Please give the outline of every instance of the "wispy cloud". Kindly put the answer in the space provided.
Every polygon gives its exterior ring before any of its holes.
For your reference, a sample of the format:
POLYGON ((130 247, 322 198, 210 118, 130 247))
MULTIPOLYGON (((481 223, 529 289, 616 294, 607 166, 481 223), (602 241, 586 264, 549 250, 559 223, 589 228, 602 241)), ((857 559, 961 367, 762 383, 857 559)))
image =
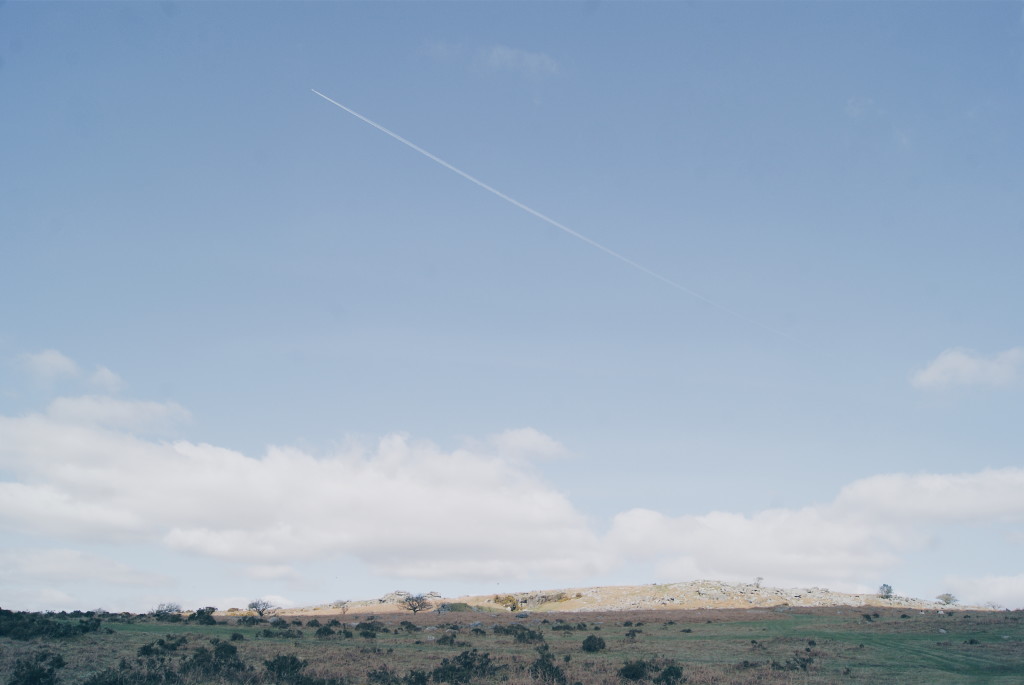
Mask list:
POLYGON ((499 71, 507 71, 534 76, 551 76, 559 73, 560 69, 558 62, 547 54, 538 52, 533 52, 501 45, 495 45, 481 51, 480 56, 481 65, 489 69, 499 71))
POLYGON ((120 400, 106 396, 90 395, 88 396, 58 398, 51 403, 47 411, 47 416, 61 422, 90 425, 94 425, 145 433, 164 433, 190 419, 190 414, 184 407, 172 402, 162 403, 146 401, 132 401, 120 400))
POLYGON ((461 58, 463 53, 463 49, 461 45, 442 41, 433 41, 428 43, 424 47, 424 51, 426 55, 440 62, 450 62, 461 58))
POLYGON ((122 388, 123 382, 119 375, 104 366, 98 366, 90 377, 90 382, 95 386, 108 392, 116 392, 122 388))
POLYGON ((912 375, 911 382, 915 387, 926 389, 960 385, 985 385, 994 386, 1007 385, 1016 381, 1024 361, 1024 348, 1016 347, 986 358, 963 349, 950 349, 943 352, 926 367, 912 375))
POLYGON ((532 77, 549 77, 561 73, 561 67, 555 59, 546 53, 529 51, 504 45, 494 45, 483 47, 465 46, 461 44, 435 41, 426 44, 423 49, 424 54, 437 62, 461 64, 483 72, 503 72, 532 77))
POLYGON ((63 377, 71 377, 79 375, 79 368, 73 360, 56 350, 51 349, 36 353, 29 353, 20 356, 21 365, 26 369, 38 380, 48 382, 63 377))
POLYGON ((879 111, 873 99, 869 97, 856 96, 848 98, 845 109, 847 116, 853 119, 861 119, 870 115, 876 115, 879 111))

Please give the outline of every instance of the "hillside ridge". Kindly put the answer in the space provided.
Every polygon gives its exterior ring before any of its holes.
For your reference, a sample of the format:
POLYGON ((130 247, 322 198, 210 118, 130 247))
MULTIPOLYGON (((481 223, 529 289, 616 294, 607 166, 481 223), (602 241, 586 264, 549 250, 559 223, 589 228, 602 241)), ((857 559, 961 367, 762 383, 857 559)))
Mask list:
MULTIPOLYGON (((600 586, 462 596, 446 598, 435 592, 425 593, 436 607, 456 604, 497 611, 562 612, 632 611, 675 609, 732 609, 781 607, 829 607, 833 606, 895 608, 926 610, 963 609, 983 609, 895 595, 889 598, 880 597, 877 593, 842 593, 819 587, 781 588, 754 583, 734 583, 712 580, 695 580, 682 582, 627 586, 600 586)), ((401 605, 402 598, 413 593, 396 591, 375 599, 344 602, 346 611, 400 612, 405 610, 401 605)), ((286 610, 288 613, 325 613, 339 610, 341 603, 286 610)))

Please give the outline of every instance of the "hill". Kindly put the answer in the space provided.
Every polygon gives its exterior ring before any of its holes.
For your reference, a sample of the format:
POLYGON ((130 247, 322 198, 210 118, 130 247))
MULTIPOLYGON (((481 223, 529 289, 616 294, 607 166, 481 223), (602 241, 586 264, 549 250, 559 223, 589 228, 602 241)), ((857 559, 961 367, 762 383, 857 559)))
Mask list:
MULTIPOLYGON (((576 588, 443 598, 437 593, 427 593, 435 606, 461 604, 492 611, 570 612, 637 611, 672 609, 732 609, 786 606, 797 607, 830 607, 835 606, 901 608, 925 610, 940 610, 948 606, 939 602, 899 596, 884 599, 875 594, 856 594, 836 592, 823 588, 779 588, 750 583, 745 584, 708 580, 697 580, 687 582, 633 586, 612 586, 576 588)), ((397 591, 376 599, 348 602, 348 610, 381 613, 404 611, 399 602, 410 593, 397 591)), ((337 612, 334 604, 287 610, 288 614, 307 614, 337 612)))

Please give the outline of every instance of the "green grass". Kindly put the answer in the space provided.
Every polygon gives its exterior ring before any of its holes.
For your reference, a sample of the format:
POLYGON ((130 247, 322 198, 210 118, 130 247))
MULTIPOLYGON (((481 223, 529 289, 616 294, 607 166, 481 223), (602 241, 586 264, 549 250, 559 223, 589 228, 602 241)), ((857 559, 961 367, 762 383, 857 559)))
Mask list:
MULTIPOLYGON (((61 655, 68 665, 57 672, 58 683, 81 684, 93 673, 125 664, 139 670, 138 649, 163 637, 186 636, 185 646, 166 654, 165 663, 173 670, 201 648, 212 649, 217 639, 237 647, 240 660, 253 668, 244 674, 189 674, 178 683, 273 682, 262 664, 278 655, 294 655, 309 663, 302 672, 313 682, 366 683, 368 674, 385 666, 399 678, 412 670, 431 672, 469 649, 488 654, 503 669, 497 676, 472 678, 471 682, 540 683, 530 668, 538 658, 538 647, 545 645, 569 683, 601 684, 624 683, 617 673, 625 662, 642 660, 656 666, 650 678, 673 664, 681 668, 688 683, 1024 683, 1024 612, 957 612, 946 614, 888 610, 868 622, 858 608, 823 609, 564 613, 535 613, 523 619, 507 614, 463 612, 443 614, 387 614, 376 617, 388 629, 368 640, 353 626, 369 616, 336 616, 355 636, 314 637, 317 628, 289 626, 302 632, 301 637, 263 637, 266 624, 246 628, 220 616, 224 624, 212 626, 157 622, 145 616, 127 623, 104 620, 99 632, 66 639, 0 640, 0 673, 13 674, 15 662, 47 650, 61 655), (542 634, 544 642, 518 642, 513 634, 495 634, 494 626, 519 625, 542 634), (604 638, 607 648, 594 654, 582 651, 581 644, 589 634, 604 638), (586 630, 554 630, 556 626, 586 623, 586 630), (405 630, 403 620, 415 625, 419 631, 405 630), (230 641, 234 632, 245 636, 242 641, 230 641)), ((317 616, 322 625, 333 617, 317 616)))

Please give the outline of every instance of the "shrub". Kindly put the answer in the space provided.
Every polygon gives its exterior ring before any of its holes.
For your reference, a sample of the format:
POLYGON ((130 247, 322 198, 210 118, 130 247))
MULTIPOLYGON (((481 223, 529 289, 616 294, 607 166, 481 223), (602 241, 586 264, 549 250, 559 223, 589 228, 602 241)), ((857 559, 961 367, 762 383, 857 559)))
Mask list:
POLYGON ((301 660, 294 655, 278 655, 272 659, 264 661, 264 665, 267 672, 274 678, 281 681, 293 682, 301 679, 301 671, 307 666, 307 662, 301 660))
POLYGON ((371 685, 401 685, 402 681, 394 671, 385 664, 374 670, 368 672, 366 678, 366 682, 371 685))
POLYGON ((685 682, 682 669, 678 666, 673 664, 662 669, 658 676, 653 679, 653 682, 659 685, 675 685, 681 682, 685 682))
POLYGON ((495 625, 493 629, 494 634, 499 635, 511 635, 517 643, 522 643, 545 642, 544 635, 538 631, 535 631, 519 624, 511 624, 506 626, 499 625, 495 625))
POLYGON ((505 607, 511 611, 517 611, 521 605, 520 601, 514 595, 497 595, 492 599, 495 603, 505 607))
POLYGON ((413 669, 409 671, 402 679, 402 685, 428 685, 430 676, 427 672, 413 669))
POLYGON ((618 670, 618 676, 626 680, 635 681, 646 679, 652 669, 652 665, 642 659, 635 661, 626 661, 623 666, 618 670))
POLYGON ((451 683, 455 684, 466 683, 477 677, 489 677, 498 673, 502 669, 494 664, 487 653, 480 654, 474 649, 470 651, 464 651, 456 657, 442 660, 441 664, 432 671, 431 678, 435 683, 451 683))
POLYGON ((186 621, 190 623, 196 623, 202 625, 216 625, 216 621, 212 615, 216 611, 216 607, 208 606, 196 610, 196 611, 189 615, 186 621))
POLYGON ((530 675, 535 679, 543 683, 549 683, 553 685, 567 685, 567 678, 562 668, 555 664, 553 656, 546 645, 538 648, 538 657, 531 665, 529 669, 530 675))
POLYGON ((582 647, 583 651, 590 653, 597 652, 606 648, 606 644, 603 638, 594 635, 590 635, 583 640, 582 647))
MULTIPOLYGON (((90 616, 74 623, 66 620, 56 619, 30 612, 16 612, 0 609, 0 636, 18 640, 27 640, 38 637, 61 639, 76 637, 83 634, 97 631, 101 624, 100 619, 90 616)), ((79 612, 73 612, 70 616, 83 615, 79 612)))
POLYGON ((315 636, 320 639, 327 638, 335 634, 335 631, 329 626, 322 626, 315 631, 315 636))
POLYGON ((237 647, 229 643, 215 640, 211 642, 214 647, 213 651, 205 647, 198 648, 193 654, 181 663, 180 673, 206 678, 220 676, 229 677, 247 670, 245 664, 238 658, 237 647))
POLYGON ((56 671, 65 666, 65 661, 60 655, 46 651, 37 653, 31 657, 26 657, 18 660, 15 664, 8 685, 55 685, 57 681, 56 671))

